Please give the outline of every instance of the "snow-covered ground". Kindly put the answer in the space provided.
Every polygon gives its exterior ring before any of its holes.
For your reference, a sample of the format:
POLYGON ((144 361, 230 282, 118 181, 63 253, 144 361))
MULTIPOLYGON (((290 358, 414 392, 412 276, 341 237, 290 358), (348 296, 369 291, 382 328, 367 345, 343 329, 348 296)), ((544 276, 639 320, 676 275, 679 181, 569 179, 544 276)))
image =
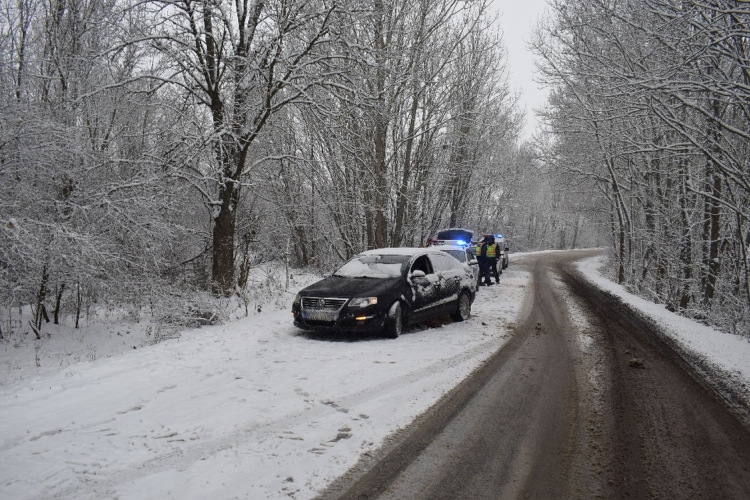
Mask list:
POLYGON ((54 344, 51 337, 35 350, 32 340, 5 346, 0 361, 4 383, 0 390, 0 498, 27 499, 54 498, 184 499, 281 498, 309 498, 357 462, 361 455, 380 446, 389 434, 410 423, 506 341, 527 289, 529 274, 513 267, 504 273, 501 286, 480 289, 471 317, 464 325, 446 321, 409 329, 398 339, 311 336, 292 326, 289 311, 295 288, 285 298, 286 307, 235 320, 223 325, 182 332, 180 337, 150 346, 139 325, 99 323, 100 332, 59 330, 71 338, 54 344))
MULTIPOLYGON (((409 329, 399 339, 312 336, 293 327, 288 307, 302 279, 284 296, 250 316, 236 318, 224 325, 184 331, 179 337, 152 345, 150 327, 104 318, 87 326, 86 332, 62 326, 43 342, 20 339, 0 344, 0 498, 151 499, 310 498, 382 443, 388 435, 409 424, 508 340, 513 324, 520 319, 522 299, 529 289, 530 275, 512 263, 502 276, 501 286, 480 289, 468 323, 455 324, 447 320, 409 329)), ((636 298, 597 275, 598 259, 580 266, 592 280, 650 314, 659 314, 659 324, 747 380, 750 370, 750 344, 737 337, 722 334, 679 317, 660 307, 636 298)))

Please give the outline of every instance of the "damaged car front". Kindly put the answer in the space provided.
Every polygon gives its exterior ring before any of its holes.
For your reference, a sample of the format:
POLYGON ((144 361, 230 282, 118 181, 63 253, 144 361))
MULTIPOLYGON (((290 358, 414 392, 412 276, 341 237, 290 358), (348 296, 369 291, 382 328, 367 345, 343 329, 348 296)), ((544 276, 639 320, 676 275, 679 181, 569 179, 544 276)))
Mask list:
POLYGON ((345 264, 332 275, 300 291, 295 298, 292 309, 295 326, 304 329, 326 329, 342 331, 379 332, 385 328, 390 307, 402 297, 407 287, 403 274, 410 258, 408 254, 387 255, 369 254, 361 254, 345 264))

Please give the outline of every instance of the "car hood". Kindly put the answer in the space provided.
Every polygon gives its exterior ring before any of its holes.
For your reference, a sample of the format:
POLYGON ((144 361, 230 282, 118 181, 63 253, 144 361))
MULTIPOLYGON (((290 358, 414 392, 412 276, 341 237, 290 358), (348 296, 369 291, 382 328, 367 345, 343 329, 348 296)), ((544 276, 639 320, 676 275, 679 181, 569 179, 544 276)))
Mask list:
POLYGON ((395 287, 398 283, 400 278, 348 278, 336 276, 330 276, 305 288, 299 292, 304 296, 319 295, 323 295, 331 297, 348 297, 377 296, 395 287))

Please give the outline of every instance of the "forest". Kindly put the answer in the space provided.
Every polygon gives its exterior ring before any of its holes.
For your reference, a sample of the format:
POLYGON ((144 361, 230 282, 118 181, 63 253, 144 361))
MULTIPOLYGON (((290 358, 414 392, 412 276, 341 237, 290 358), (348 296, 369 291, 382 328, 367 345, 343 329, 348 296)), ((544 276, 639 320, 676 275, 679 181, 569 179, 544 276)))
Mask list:
POLYGON ((324 274, 364 249, 421 245, 441 227, 462 227, 505 234, 512 252, 602 246, 610 248, 613 279, 644 297, 728 331, 747 335, 750 330, 750 148, 750 3, 738 0, 552 0, 532 39, 541 79, 550 89, 549 103, 538 112, 543 125, 530 140, 521 136, 525 115, 510 84, 505 44, 487 0, 0 0, 0 337, 22 328, 40 336, 46 322, 77 324, 98 307, 148 311, 166 321, 213 317, 211 303, 246 297, 255 285, 247 279, 255 266, 273 261, 286 276, 300 268, 324 274))

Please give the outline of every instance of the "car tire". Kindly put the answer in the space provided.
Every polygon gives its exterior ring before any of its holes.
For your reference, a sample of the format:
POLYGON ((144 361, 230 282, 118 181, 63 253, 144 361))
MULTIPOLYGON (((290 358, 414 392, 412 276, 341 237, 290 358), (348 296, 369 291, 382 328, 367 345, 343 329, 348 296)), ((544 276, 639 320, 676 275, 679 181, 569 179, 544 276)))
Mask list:
POLYGON ((507 256, 504 260, 503 258, 503 264, 502 268, 505 269, 508 267, 508 261, 507 256))
POLYGON ((471 299, 469 293, 463 290, 459 296, 457 303, 457 309, 451 315, 452 319, 457 322, 465 321, 465 320, 469 319, 471 312, 471 299))
POLYGON ((403 313, 399 302, 397 300, 390 308, 387 316, 385 328, 385 337, 394 339, 399 337, 402 332, 403 324, 403 313))

